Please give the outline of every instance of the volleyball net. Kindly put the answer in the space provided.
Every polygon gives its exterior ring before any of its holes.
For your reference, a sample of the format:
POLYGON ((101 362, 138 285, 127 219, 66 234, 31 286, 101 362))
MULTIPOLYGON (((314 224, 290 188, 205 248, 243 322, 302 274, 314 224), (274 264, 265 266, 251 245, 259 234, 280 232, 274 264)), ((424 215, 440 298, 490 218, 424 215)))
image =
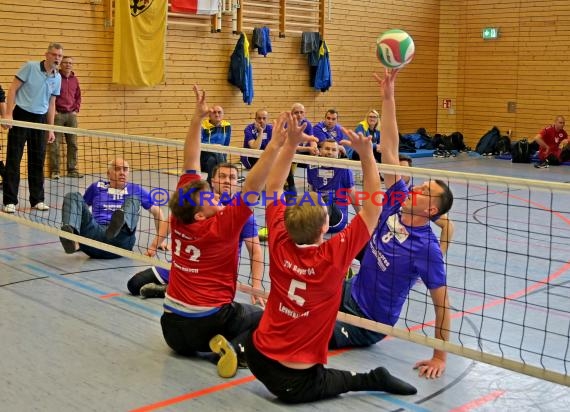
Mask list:
MULTIPOLYGON (((429 292, 420 280, 414 285, 401 312, 399 321, 394 327, 340 313, 339 319, 388 335, 554 382, 570 386, 570 287, 570 259, 568 253, 570 226, 570 184, 411 167, 380 165, 379 170, 409 176, 415 183, 438 178, 449 184, 455 199, 449 217, 454 223, 455 231, 446 256, 447 280, 452 320, 447 343, 433 338, 434 310, 429 292)), ((149 264, 166 268, 170 266, 170 250, 161 250, 153 257, 144 256, 156 235, 155 222, 151 214, 141 208, 133 250, 129 251, 61 230, 62 220, 61 210, 65 193, 83 193, 93 182, 106 181, 110 162, 119 157, 130 163, 129 181, 140 185, 148 191, 152 203, 160 207, 168 220, 169 214, 167 204, 171 191, 175 189, 182 166, 183 141, 19 122, 14 125, 74 134, 78 135, 80 178, 62 176, 56 180, 50 179, 50 172, 45 164, 45 203, 51 207, 47 212, 30 208, 26 152, 22 160, 17 210, 14 214, 0 213, 0 217, 46 232, 149 264)), ((295 181, 299 193, 308 189, 307 168, 324 167, 348 168, 354 171, 356 191, 361 189, 360 162, 301 155, 296 155, 295 181)), ((263 253, 263 291, 256 291, 250 288, 250 257, 245 247, 241 251, 238 280, 241 292, 265 295, 271 287, 267 243, 261 242, 263 253)), ((203 150, 225 154, 229 162, 238 164, 241 177, 247 177, 247 171, 239 163, 239 156, 259 157, 260 151, 214 145, 203 145, 203 150)), ((260 205, 253 209, 259 227, 265 226, 264 207, 260 205)), ((65 144, 62 144, 61 163, 65 165, 65 144)), ((61 259, 72 259, 61 250, 61 259)), ((439 228, 434 227, 434 232, 439 236, 439 228)))

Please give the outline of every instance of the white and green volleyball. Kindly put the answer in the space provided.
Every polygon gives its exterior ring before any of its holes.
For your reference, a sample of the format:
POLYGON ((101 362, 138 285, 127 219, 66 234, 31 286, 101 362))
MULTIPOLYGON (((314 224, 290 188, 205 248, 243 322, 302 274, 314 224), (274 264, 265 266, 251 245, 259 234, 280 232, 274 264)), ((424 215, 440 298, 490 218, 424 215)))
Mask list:
POLYGON ((412 37, 406 32, 399 29, 393 29, 385 32, 377 38, 377 55, 382 65, 388 68, 393 69, 401 68, 412 61, 415 53, 415 47, 412 37))

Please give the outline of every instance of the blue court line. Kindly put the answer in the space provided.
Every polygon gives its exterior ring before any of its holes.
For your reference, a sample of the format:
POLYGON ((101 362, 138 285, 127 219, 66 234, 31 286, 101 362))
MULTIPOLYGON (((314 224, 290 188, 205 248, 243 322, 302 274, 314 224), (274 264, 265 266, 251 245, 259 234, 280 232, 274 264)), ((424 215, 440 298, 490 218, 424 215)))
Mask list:
POLYGON ((399 407, 410 411, 419 412, 432 412, 432 410, 419 406, 416 404, 404 401, 391 395, 389 395, 384 393, 368 392, 369 395, 376 397, 398 406, 399 407))
POLYGON ((11 262, 19 258, 13 254, 8 253, 4 252, 0 252, 0 261, 9 262, 11 262))
MULTIPOLYGON (((114 292, 104 291, 95 287, 84 284, 82 282, 63 276, 54 274, 38 266, 30 264, 24 264, 23 266, 33 271, 38 272, 47 277, 67 283, 76 287, 87 291, 95 295, 100 296, 106 295, 114 292)), ((162 311, 147 307, 147 306, 134 301, 123 296, 118 296, 109 298, 120 302, 137 309, 141 310, 158 318, 162 316, 162 311)))

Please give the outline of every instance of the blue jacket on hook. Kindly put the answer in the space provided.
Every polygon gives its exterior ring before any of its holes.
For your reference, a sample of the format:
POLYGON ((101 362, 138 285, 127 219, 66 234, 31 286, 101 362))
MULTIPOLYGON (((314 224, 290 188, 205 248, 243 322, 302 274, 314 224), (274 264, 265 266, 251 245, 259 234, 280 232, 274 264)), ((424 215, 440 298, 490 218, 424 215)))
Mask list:
POLYGON ((249 43, 244 33, 241 33, 239 39, 231 56, 228 77, 229 82, 240 89, 243 95, 243 101, 249 105, 252 103, 254 94, 253 87, 253 80, 252 69, 249 51, 249 43))
POLYGON ((327 46, 324 40, 323 40, 320 47, 319 54, 317 69, 314 82, 314 88, 319 90, 323 92, 327 91, 332 85, 332 75, 330 66, 329 55, 329 51, 327 46))

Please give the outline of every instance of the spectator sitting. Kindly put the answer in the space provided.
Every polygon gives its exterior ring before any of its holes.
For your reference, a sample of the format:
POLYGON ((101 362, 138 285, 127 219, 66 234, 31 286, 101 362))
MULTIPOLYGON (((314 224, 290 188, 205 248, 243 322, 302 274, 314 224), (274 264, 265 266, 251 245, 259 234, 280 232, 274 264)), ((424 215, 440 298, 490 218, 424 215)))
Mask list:
POLYGON ((562 115, 557 116, 553 125, 548 126, 543 129, 534 137, 534 141, 539 144, 539 151, 538 153, 540 162, 534 166, 538 168, 547 168, 551 165, 560 165, 560 163, 570 160, 570 149, 568 135, 564 129, 565 123, 565 119, 562 115))
POLYGON ((335 139, 339 144, 339 148, 341 156, 339 157, 351 158, 352 153, 352 149, 349 147, 340 146, 340 142, 346 138, 342 130, 342 128, 338 123, 338 113, 336 109, 332 108, 327 110, 324 121, 317 123, 313 128, 313 135, 319 139, 319 143, 328 139, 335 139))
MULTIPOLYGON (((224 113, 222 106, 213 106, 212 110, 209 114, 209 118, 202 121, 201 128, 201 144, 218 144, 229 147, 231 139, 231 123, 223 119, 224 113)), ((210 180, 214 166, 219 163, 226 163, 226 155, 221 153, 201 151, 200 162, 201 171, 207 173, 208 180, 210 180)))
MULTIPOLYGON (((356 213, 360 212, 360 206, 356 205, 356 200, 354 197, 354 178, 352 170, 343 168, 319 166, 309 165, 307 171, 307 179, 311 190, 325 197, 325 202, 329 216, 329 227, 327 233, 337 233, 346 227, 349 215, 348 210, 348 199, 349 197, 356 213)), ((329 139, 319 143, 319 156, 330 158, 338 158, 339 149, 338 144, 335 139, 329 139)))
MULTIPOLYGON (((243 147, 253 149, 264 150, 271 139, 272 135, 273 126, 267 123, 268 113, 266 110, 262 109, 256 112, 255 121, 244 128, 244 142, 243 147)), ((241 156, 240 159, 246 169, 251 169, 258 159, 254 157, 241 156)))
MULTIPOLYGON (((367 114, 366 118, 358 124, 354 131, 357 133, 363 133, 364 136, 372 136, 373 152, 374 156, 377 163, 381 163, 381 154, 379 150, 380 146, 380 117, 378 111, 371 109, 367 114)), ((353 152, 352 157, 353 160, 360 160, 357 152, 353 152)))

